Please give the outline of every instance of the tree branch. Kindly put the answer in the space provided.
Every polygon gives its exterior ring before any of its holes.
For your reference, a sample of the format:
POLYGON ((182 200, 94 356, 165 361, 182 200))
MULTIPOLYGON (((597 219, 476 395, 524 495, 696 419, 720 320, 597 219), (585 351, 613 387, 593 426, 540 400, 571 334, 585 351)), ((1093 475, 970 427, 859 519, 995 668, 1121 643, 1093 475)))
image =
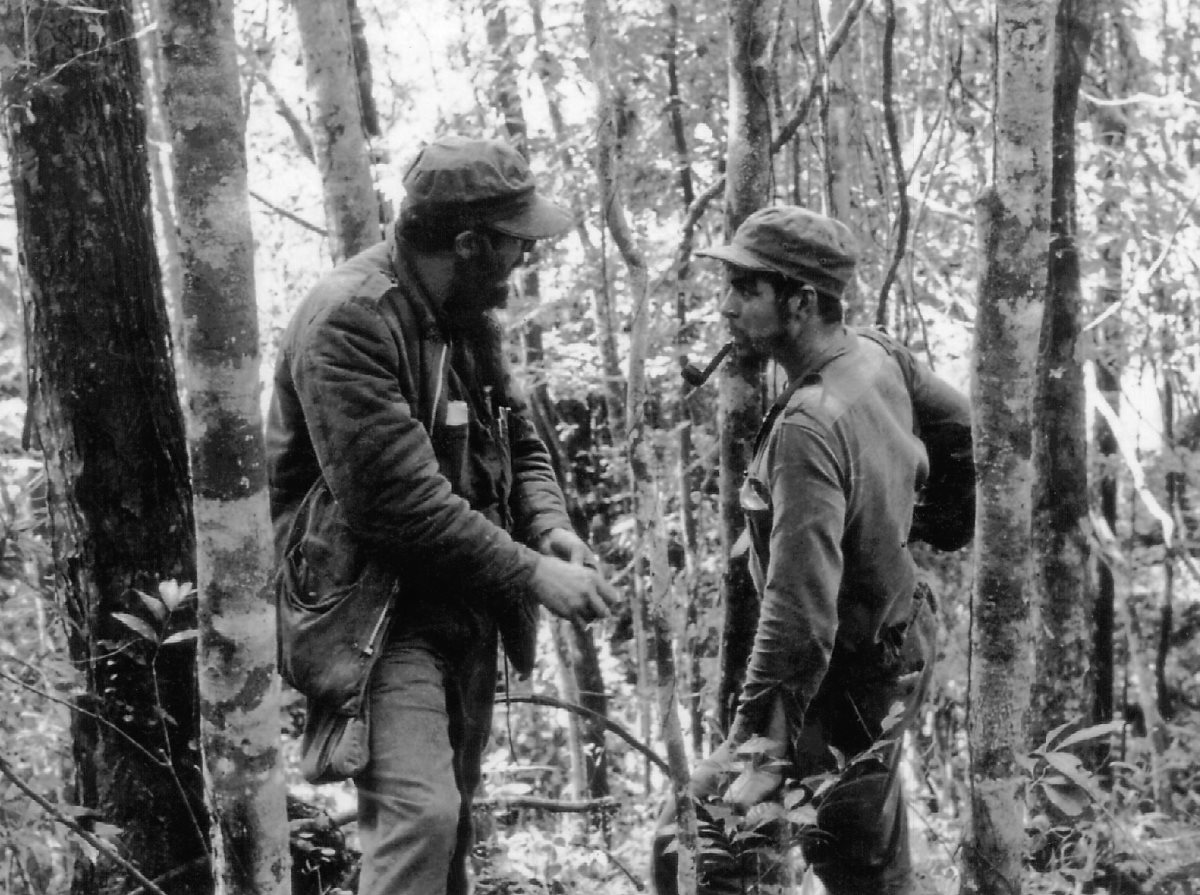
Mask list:
POLYGON ((275 213, 297 224, 306 229, 323 236, 328 236, 328 230, 311 223, 298 215, 277 205, 253 190, 248 190, 250 196, 275 213))
POLYGON ((895 243, 891 260, 880 289, 876 312, 875 325, 882 328, 886 325, 888 296, 900 264, 905 254, 909 221, 908 176, 905 171, 898 129, 893 92, 894 54, 894 39, 896 27, 896 17, 894 0, 886 0, 886 19, 883 43, 882 98, 888 146, 894 165, 896 180, 896 189, 899 200, 895 243))
POLYGON ((575 713, 594 721, 616 735, 670 776, 670 768, 666 761, 650 748, 635 738, 624 727, 605 716, 584 707, 539 694, 522 695, 510 695, 497 700, 507 704, 522 703, 538 705, 560 709, 575 713))
POLYGON ((94 834, 84 829, 74 820, 59 810, 51 803, 18 778, 12 766, 4 757, 0 755, 0 773, 16 786, 48 814, 66 827, 90 845, 121 866, 142 885, 145 891, 159 895, 167 894, 157 886, 128 861, 111 845, 94 834))
MULTIPOLYGON (((683 238, 672 262, 672 269, 676 269, 681 261, 690 251, 693 230, 715 197, 723 193, 726 175, 721 175, 700 194, 689 208, 682 224, 683 238)), ((806 119, 820 88, 821 80, 819 74, 810 80, 807 90, 796 111, 771 142, 770 153, 772 158, 792 139, 806 119)), ((866 0, 853 0, 829 39, 823 59, 824 65, 828 66, 835 58, 847 39, 851 28, 865 5, 866 0)))

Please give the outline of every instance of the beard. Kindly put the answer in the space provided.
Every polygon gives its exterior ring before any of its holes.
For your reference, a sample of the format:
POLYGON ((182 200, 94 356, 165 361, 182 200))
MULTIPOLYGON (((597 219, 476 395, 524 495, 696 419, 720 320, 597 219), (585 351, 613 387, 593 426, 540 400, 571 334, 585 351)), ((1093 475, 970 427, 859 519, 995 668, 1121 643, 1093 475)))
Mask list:
POLYGON ((736 346, 737 356, 744 359, 756 361, 765 361, 774 358, 778 351, 787 346, 787 338, 785 334, 776 333, 760 336, 751 336, 739 331, 730 331, 736 346))
POLYGON ((479 327, 490 315, 490 311, 506 307, 510 296, 509 274, 486 240, 482 240, 485 249, 473 258, 456 258, 444 307, 444 312, 452 328, 470 330, 479 327))

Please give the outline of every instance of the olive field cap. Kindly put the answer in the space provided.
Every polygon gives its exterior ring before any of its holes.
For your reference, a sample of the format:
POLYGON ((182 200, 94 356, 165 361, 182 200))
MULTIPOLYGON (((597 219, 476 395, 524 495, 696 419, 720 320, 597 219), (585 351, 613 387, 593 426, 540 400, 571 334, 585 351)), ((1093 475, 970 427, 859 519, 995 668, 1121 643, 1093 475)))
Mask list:
POLYGON ((839 298, 853 274, 856 262, 855 238, 849 229, 839 221, 798 206, 785 205, 763 208, 748 216, 738 228, 729 244, 697 251, 697 255, 713 257, 737 267, 753 271, 772 272, 810 284, 820 292, 839 298))
POLYGON ((403 179, 405 194, 401 207, 418 216, 469 227, 481 225, 521 239, 540 239, 560 235, 572 226, 572 216, 568 211, 538 193, 533 175, 526 161, 514 147, 500 140, 475 139, 452 135, 439 138, 424 147, 412 162, 403 179))

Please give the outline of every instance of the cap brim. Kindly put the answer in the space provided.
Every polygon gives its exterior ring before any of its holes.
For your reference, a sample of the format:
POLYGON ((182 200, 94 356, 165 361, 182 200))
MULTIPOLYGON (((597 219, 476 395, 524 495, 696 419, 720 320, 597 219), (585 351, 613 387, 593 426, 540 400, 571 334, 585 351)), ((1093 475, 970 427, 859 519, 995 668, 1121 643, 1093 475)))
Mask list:
POLYGON ((497 220, 488 221, 487 226, 501 233, 523 239, 543 239, 558 236, 568 231, 574 223, 573 215, 562 207, 540 195, 535 193, 519 214, 497 220))
POLYGON ((779 272, 779 268, 770 264, 755 254, 741 247, 730 244, 695 251, 696 256, 711 257, 732 265, 749 270, 767 272, 779 272))

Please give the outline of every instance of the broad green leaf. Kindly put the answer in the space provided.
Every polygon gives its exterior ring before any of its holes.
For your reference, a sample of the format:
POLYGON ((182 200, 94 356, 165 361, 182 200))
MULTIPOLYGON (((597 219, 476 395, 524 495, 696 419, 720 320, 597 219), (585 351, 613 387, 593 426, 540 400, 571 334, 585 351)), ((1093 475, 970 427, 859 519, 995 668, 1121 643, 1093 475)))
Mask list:
POLYGON ((1122 728, 1122 723, 1118 721, 1114 721, 1088 727, 1071 734, 1058 744, 1058 750, 1064 750, 1073 745, 1109 736, 1119 732, 1122 728))
POLYGON ((179 643, 191 641, 196 639, 198 635, 197 629, 188 629, 186 630, 177 632, 164 639, 162 643, 163 646, 179 643))
POLYGON ((131 614, 122 612, 113 612, 112 617, 141 636, 145 640, 156 643, 158 642, 158 634, 143 620, 131 614))
POLYGON ((765 802, 753 805, 747 810, 745 823, 748 828, 755 829, 765 824, 778 820, 784 816, 784 809, 782 805, 776 802, 765 802))
POLYGON ((1044 785, 1043 789, 1049 801, 1064 814, 1070 817, 1075 817, 1082 813, 1087 805, 1087 800, 1074 788, 1062 788, 1050 785, 1044 785))
POLYGON ((1049 731, 1043 743, 1034 751, 1039 753, 1049 749, 1056 739, 1066 730, 1076 723, 1074 720, 1063 723, 1049 731))
POLYGON ((157 622, 161 624, 167 618, 169 611, 166 605, 159 599, 151 595, 145 593, 139 590, 137 593, 142 603, 153 615, 157 622))
POLYGON ((1047 764, 1069 779, 1075 784, 1087 791, 1092 791, 1094 784, 1094 780, 1091 774, 1084 769, 1079 758, 1073 754, 1055 751, 1046 753, 1043 757, 1047 764))
POLYGON ((788 811, 787 818, 792 824, 798 826, 808 826, 816 824, 817 814, 817 809, 810 804, 806 804, 788 811))

